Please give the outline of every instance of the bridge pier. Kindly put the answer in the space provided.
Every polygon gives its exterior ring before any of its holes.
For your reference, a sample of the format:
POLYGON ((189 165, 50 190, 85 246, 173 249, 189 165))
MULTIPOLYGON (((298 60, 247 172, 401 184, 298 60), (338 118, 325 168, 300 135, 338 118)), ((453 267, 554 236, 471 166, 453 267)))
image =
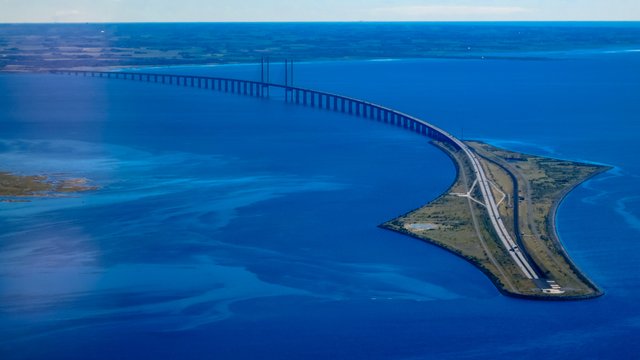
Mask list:
POLYGON ((285 95, 285 100, 297 103, 334 111, 376 120, 406 129, 438 141, 447 142, 459 150, 461 149, 451 137, 412 117, 405 116, 399 113, 368 102, 317 91, 292 87, 288 85, 272 85, 267 83, 242 80, 197 76, 126 72, 122 72, 67 70, 53 70, 49 73, 74 76, 110 78, 138 81, 170 83, 171 85, 196 87, 196 78, 198 88, 203 88, 222 91, 224 82, 224 91, 253 96, 267 96, 271 86, 284 89, 285 95))

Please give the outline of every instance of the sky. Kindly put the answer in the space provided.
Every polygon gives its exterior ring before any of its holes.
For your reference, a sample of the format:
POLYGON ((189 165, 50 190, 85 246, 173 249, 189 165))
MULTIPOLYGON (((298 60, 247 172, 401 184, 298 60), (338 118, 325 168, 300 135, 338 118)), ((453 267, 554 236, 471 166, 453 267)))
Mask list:
POLYGON ((519 21, 542 21, 565 20, 575 21, 598 20, 629 20, 640 21, 640 0, 0 0, 0 22, 6 23, 19 22, 214 22, 257 21, 519 21))

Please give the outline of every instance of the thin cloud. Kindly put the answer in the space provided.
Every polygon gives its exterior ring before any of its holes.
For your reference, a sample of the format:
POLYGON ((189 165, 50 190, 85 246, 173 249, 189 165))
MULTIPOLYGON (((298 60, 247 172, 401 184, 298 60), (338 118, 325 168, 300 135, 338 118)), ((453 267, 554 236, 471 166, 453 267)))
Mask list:
POLYGON ((71 16, 75 16, 80 14, 81 12, 78 10, 73 9, 71 10, 62 10, 56 11, 55 16, 62 17, 71 16))
POLYGON ((371 10, 371 16, 378 18, 389 18, 401 20, 418 20, 423 19, 427 20, 442 19, 450 19, 457 18, 461 19, 476 18, 496 18, 510 16, 527 13, 533 10, 528 8, 513 6, 471 6, 458 5, 454 6, 438 5, 425 5, 423 6, 406 6, 384 7, 375 8, 371 10))
POLYGON ((54 13, 51 19, 55 22, 71 22, 76 21, 81 18, 81 11, 80 11, 76 9, 62 9, 64 10, 59 10, 54 13))

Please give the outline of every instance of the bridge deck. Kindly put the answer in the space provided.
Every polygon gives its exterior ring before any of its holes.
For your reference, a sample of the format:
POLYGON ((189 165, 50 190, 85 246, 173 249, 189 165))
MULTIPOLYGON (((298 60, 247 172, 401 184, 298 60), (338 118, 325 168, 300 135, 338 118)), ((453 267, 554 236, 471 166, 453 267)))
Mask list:
POLYGON ((538 280, 539 276, 530 264, 531 260, 524 250, 519 248, 507 230, 500 216, 494 196, 490 188, 490 182, 487 178, 479 159, 467 145, 449 133, 438 127, 412 116, 381 105, 354 98, 336 94, 304 88, 266 82, 206 76, 166 74, 134 72, 95 71, 87 70, 55 70, 51 73, 135 80, 216 90, 258 97, 268 97, 272 88, 284 90, 286 101, 313 107, 317 107, 372 119, 407 129, 436 140, 448 143, 457 149, 463 151, 472 167, 480 188, 489 219, 496 235, 507 251, 514 262, 527 279, 538 280))

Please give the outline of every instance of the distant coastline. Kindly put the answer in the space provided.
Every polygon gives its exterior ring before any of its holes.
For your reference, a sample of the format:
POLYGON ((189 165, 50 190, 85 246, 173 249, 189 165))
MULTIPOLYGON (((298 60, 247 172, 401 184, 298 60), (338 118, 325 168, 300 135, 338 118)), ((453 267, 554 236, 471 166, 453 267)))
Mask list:
POLYGON ((51 69, 108 69, 155 66, 232 64, 253 63, 264 57, 270 57, 274 60, 291 59, 298 61, 323 61, 387 59, 391 53, 396 59, 506 59, 539 60, 577 55, 581 53, 631 51, 640 49, 640 23, 545 22, 481 23, 364 23, 214 23, 82 24, 0 24, 0 72, 45 71, 51 69), (473 41, 469 41, 468 35, 472 31, 475 35, 473 41), (598 37, 590 36, 597 31, 598 37), (230 43, 229 38, 237 40, 230 43))

